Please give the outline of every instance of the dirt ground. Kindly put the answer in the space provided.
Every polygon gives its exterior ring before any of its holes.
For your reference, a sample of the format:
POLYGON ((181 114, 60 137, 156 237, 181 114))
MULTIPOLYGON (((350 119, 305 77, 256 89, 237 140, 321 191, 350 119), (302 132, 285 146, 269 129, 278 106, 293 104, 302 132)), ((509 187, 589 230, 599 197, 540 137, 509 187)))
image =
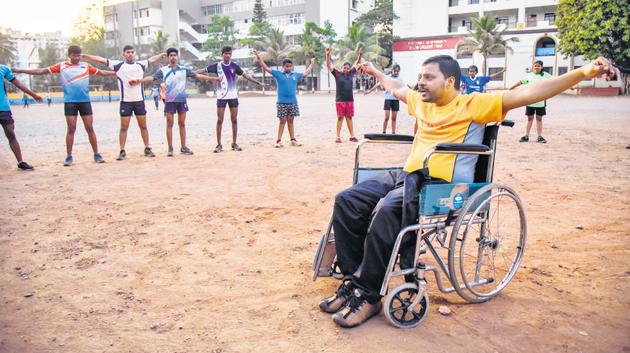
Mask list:
MULTIPOLYGON (((245 151, 214 154, 215 101, 208 98, 191 99, 188 126, 189 145, 196 155, 167 158, 162 114, 150 108, 149 127, 156 158, 144 158, 138 130, 133 121, 129 134, 126 161, 117 162, 118 103, 93 103, 100 146, 107 164, 95 165, 81 124, 77 131, 74 167, 63 167, 65 126, 61 105, 13 108, 17 132, 26 160, 37 168, 34 172, 19 172, 4 137, 0 149, 0 352, 491 352, 630 352, 630 149, 630 99, 563 96, 550 100, 545 125, 546 145, 517 142, 524 129, 524 107, 507 115, 518 123, 513 129, 503 128, 500 134, 495 179, 515 188, 524 202, 528 223, 527 246, 522 266, 513 281, 497 298, 482 304, 466 304, 455 294, 441 294, 430 277, 431 313, 417 329, 399 330, 390 325, 382 314, 357 329, 340 329, 316 306, 320 298, 330 295, 338 284, 329 278, 311 282, 311 264, 317 243, 327 224, 335 193, 350 185, 355 145, 349 142, 334 144, 334 94, 303 95, 299 97, 302 115, 297 121, 297 133, 304 147, 272 148, 276 127, 274 97, 245 97, 241 99, 239 141, 245 151), (440 304, 449 306, 453 314, 444 317, 436 310, 440 304)), ((379 131, 382 117, 382 95, 357 96, 356 135, 379 131)), ((414 122, 403 111, 399 119, 399 131, 410 134, 414 122)), ((405 158, 385 149, 379 153, 385 160, 405 158)), ((230 144, 229 123, 224 125, 224 147, 230 144)))

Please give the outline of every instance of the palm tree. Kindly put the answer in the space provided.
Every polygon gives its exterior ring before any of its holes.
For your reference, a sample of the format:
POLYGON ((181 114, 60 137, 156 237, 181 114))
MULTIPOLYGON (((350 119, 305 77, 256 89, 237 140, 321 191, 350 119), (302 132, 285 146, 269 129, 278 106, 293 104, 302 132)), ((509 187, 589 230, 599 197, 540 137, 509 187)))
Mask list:
MULTIPOLYGON (((310 21, 305 24, 304 32, 303 30, 301 45, 295 47, 290 51, 289 55, 293 57, 298 62, 306 62, 308 66, 311 58, 317 58, 323 56, 323 45, 320 37, 316 34, 315 30, 319 28, 315 23, 310 21)), ((314 68, 311 72, 312 91, 314 94, 315 88, 314 79, 315 71, 320 69, 320 65, 317 61, 314 68)))
POLYGON ((388 64, 389 60, 385 55, 386 51, 379 46, 378 35, 367 32, 363 25, 353 25, 348 28, 348 32, 345 37, 341 38, 336 45, 336 52, 339 53, 340 58, 339 63, 348 62, 353 63, 358 58, 358 49, 362 47, 364 48, 363 58, 382 68, 388 64))
POLYGON ((487 68, 487 57, 491 54, 497 54, 504 53, 507 57, 507 52, 513 52, 513 49, 509 46, 508 42, 516 42, 520 41, 517 37, 503 38, 503 34, 507 29, 507 27, 501 28, 497 26, 496 19, 487 16, 483 16, 479 18, 472 18, 473 30, 469 30, 469 37, 462 40, 458 48, 458 54, 467 53, 478 52, 483 56, 482 71, 482 75, 487 75, 486 66, 487 68))
MULTIPOLYGON (((281 61, 288 57, 289 53, 294 48, 286 42, 284 32, 274 27, 271 31, 270 35, 262 40, 258 40, 254 42, 254 48, 261 51, 262 59, 269 65, 276 66, 277 70, 281 61)), ((263 78, 263 82, 265 82, 266 71, 262 70, 263 78)), ((264 92, 264 85, 263 87, 263 94, 264 92)))
POLYGON ((9 37, 2 33, 0 33, 0 62, 10 65, 12 61, 17 58, 16 54, 16 50, 14 46, 9 37))
POLYGON ((168 39, 168 35, 163 33, 162 30, 158 30, 156 34, 156 38, 151 41, 151 49, 154 54, 157 53, 161 53, 166 51, 167 47, 168 39))

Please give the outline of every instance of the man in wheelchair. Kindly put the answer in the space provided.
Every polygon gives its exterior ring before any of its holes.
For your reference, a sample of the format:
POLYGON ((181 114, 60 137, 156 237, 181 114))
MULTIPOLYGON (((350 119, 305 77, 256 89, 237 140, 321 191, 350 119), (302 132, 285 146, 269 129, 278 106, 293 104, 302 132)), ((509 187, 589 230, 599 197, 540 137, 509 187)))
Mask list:
MULTIPOLYGON (((418 192, 423 184, 436 182, 459 183, 473 183, 477 155, 436 154, 429 160, 428 169, 423 169, 423 159, 426 152, 441 143, 462 143, 481 144, 485 124, 501 122, 510 110, 553 97, 583 80, 606 74, 607 78, 613 77, 615 71, 606 59, 599 58, 587 65, 561 76, 526 86, 516 90, 498 93, 475 93, 468 95, 460 95, 460 68, 458 62, 450 56, 441 55, 429 58, 423 63, 417 91, 413 91, 401 82, 388 77, 368 62, 361 63, 360 68, 363 72, 373 76, 397 98, 407 104, 409 115, 416 118, 418 127, 411 151, 402 172, 390 172, 378 178, 360 182, 336 195, 331 224, 335 235, 337 264, 344 279, 335 294, 322 300, 319 305, 322 311, 333 314, 333 321, 341 327, 350 328, 361 324, 378 313, 382 308, 380 291, 397 235, 403 227, 417 222, 417 209, 409 210, 408 205, 417 205, 418 192)), ((407 251, 403 248, 400 261, 413 261, 413 251, 407 251)))

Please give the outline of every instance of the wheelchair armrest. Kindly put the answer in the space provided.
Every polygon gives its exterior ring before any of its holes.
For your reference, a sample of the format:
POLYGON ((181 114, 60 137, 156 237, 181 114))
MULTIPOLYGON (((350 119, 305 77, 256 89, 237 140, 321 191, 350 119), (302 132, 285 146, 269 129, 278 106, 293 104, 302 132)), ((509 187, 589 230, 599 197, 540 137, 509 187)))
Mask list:
POLYGON ((407 142, 413 142, 414 138, 415 137, 410 135, 388 134, 366 134, 365 133, 364 138, 368 140, 394 141, 407 142))
POLYGON ((515 125, 514 121, 508 120, 503 120, 500 125, 502 126, 513 127, 515 125))
POLYGON ((435 151, 439 153, 440 152, 458 152, 463 151, 461 152, 483 153, 491 151, 491 148, 485 145, 479 144, 450 143, 442 143, 444 144, 439 144, 435 146, 435 151))

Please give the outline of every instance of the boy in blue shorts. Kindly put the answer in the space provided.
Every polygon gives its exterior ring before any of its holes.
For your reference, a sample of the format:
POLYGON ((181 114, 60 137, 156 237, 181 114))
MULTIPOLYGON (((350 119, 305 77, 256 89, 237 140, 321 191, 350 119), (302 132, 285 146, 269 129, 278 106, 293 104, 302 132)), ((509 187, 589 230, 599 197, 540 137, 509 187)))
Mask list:
POLYGON ((315 62, 315 58, 311 59, 310 64, 303 73, 297 73, 293 72, 293 65, 291 60, 285 59, 282 64, 282 71, 274 70, 268 67, 255 48, 252 52, 259 62, 262 69, 271 74, 275 78, 277 85, 277 116, 279 120, 278 132, 276 141, 274 147, 278 148, 283 147, 281 140, 285 125, 288 125, 288 130, 292 146, 302 146, 295 137, 294 124, 294 117, 300 115, 296 94, 298 84, 304 77, 309 75, 313 69, 315 62))
POLYGON ((173 154, 172 133, 174 122, 174 114, 178 113, 178 122, 181 146, 180 152, 185 155, 191 155, 194 153, 186 146, 186 131, 185 127, 186 113, 188 109, 186 98, 186 82, 187 78, 195 78, 200 80, 219 81, 219 78, 202 75, 178 65, 178 50, 174 48, 169 48, 166 52, 169 61, 169 65, 161 68, 155 72, 153 76, 148 76, 141 79, 135 79, 128 82, 132 86, 157 80, 163 80, 166 88, 165 103, 165 113, 167 121, 167 126, 166 131, 168 147, 167 156, 172 158, 173 154))
POLYGON ((11 111, 5 88, 4 80, 6 79, 18 88, 35 99, 38 102, 42 102, 42 98, 27 87, 23 85, 20 81, 16 79, 10 68, 4 65, 0 65, 0 80, 2 81, 0 85, 0 123, 8 140, 11 149, 15 156, 18 163, 17 167, 22 170, 33 170, 34 168, 23 160, 22 159, 21 149, 14 130, 14 122, 11 111))

